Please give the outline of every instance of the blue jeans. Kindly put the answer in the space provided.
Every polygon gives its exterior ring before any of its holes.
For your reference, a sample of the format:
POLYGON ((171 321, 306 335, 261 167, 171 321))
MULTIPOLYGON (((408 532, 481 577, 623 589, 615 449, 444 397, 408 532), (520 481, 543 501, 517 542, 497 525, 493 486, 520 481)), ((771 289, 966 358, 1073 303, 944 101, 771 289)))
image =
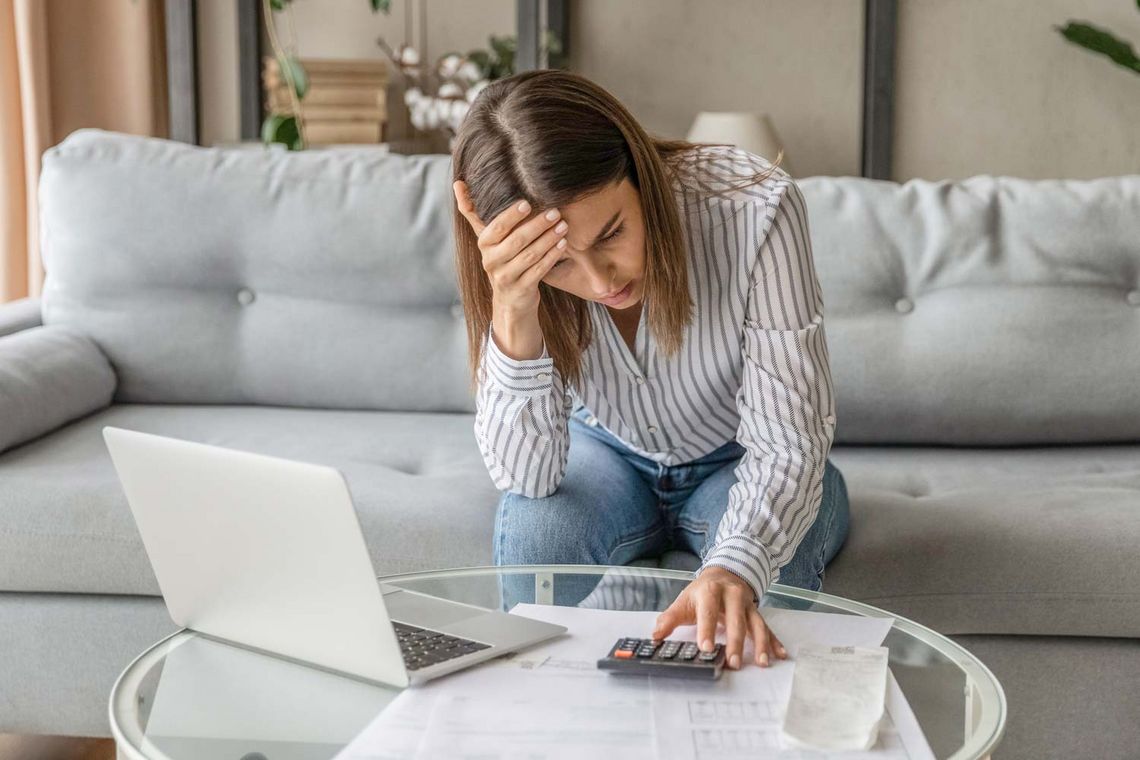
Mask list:
MULTIPOLYGON (((699 459, 674 466, 662 465, 633 452, 601 426, 586 424, 593 415, 583 406, 573 413, 569 422, 570 443, 566 473, 557 490, 545 498, 531 498, 505 491, 500 501, 495 524, 494 557, 495 565, 570 564, 624 565, 642 558, 655 557, 670 549, 683 549, 703 558, 714 542, 716 531, 728 504, 728 491, 735 481, 734 470, 746 450, 734 440, 699 459)), ((821 591, 826 566, 844 544, 849 524, 849 504, 845 481, 839 470, 828 460, 825 467, 822 502, 817 516, 790 561, 779 569, 778 583, 821 591)), ((504 607, 533 599, 533 578, 507 576, 504 582, 504 607)), ((555 604, 574 605, 592 589, 564 584, 555 590, 555 604)))

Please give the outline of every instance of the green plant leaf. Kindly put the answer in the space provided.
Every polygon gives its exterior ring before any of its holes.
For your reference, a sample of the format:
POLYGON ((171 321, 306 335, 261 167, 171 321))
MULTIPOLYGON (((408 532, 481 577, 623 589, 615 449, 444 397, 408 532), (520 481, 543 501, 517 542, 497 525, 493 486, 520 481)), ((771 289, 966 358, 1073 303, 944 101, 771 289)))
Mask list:
POLYGON ((551 30, 547 30, 545 36, 546 48, 549 55, 560 55, 562 51, 561 41, 559 39, 551 30))
POLYGON ((479 68, 483 77, 488 77, 491 69, 491 58, 489 53, 484 50, 472 50, 467 53, 467 59, 476 64, 479 68))
POLYGON ((496 79, 512 75, 514 71, 514 64, 516 48, 516 38, 507 34, 499 38, 492 34, 489 38, 489 43, 495 55, 495 60, 489 75, 489 79, 496 79))
POLYGON ((505 59, 513 56, 516 50, 516 45, 515 38, 509 35, 505 35, 500 38, 492 34, 489 38, 489 43, 492 49, 500 59, 505 59))
POLYGON ((388 14, 390 11, 391 0, 370 0, 371 9, 374 13, 379 11, 388 14))
POLYGON ((1130 43, 1116 37, 1109 31, 1084 22, 1069 21, 1064 27, 1054 27, 1064 38, 1073 43, 1096 53, 1104 55, 1120 66, 1140 73, 1140 61, 1130 43))
MULTIPOLYGON (((298 100, 303 99, 309 88, 309 82, 307 73, 298 59, 294 57, 290 56, 284 59, 279 59, 283 68, 288 67, 292 75, 295 90, 298 100)), ((284 77, 284 70, 282 74, 284 77)))
POLYGON ((290 150, 298 151, 303 149, 299 131, 296 119, 293 115, 277 113, 272 113, 263 122, 261 134, 263 144, 282 143, 290 150))
POLYGON ((270 5, 273 11, 283 11, 285 7, 291 0, 270 0, 270 5))

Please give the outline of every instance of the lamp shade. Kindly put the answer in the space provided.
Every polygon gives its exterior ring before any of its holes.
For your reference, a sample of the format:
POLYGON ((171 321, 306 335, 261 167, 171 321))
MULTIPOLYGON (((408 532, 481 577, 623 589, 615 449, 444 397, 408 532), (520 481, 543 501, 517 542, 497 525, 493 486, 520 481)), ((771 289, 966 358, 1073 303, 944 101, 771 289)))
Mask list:
MULTIPOLYGON (((768 115, 748 112, 699 112, 686 137, 691 142, 728 143, 774 162, 782 145, 778 135, 768 115)), ((791 175, 792 173, 785 148, 785 155, 780 166, 791 175)))

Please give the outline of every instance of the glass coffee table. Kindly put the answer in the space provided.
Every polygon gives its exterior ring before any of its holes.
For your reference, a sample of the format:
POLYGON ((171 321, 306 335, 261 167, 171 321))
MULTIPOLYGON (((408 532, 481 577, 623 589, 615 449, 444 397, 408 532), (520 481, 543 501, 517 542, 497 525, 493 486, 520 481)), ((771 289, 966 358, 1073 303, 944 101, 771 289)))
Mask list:
MULTIPOLYGON (((120 758, 135 760, 182 760, 186 758, 222 757, 237 760, 326 760, 333 757, 394 699, 400 690, 376 685, 224 643, 182 629, 152 646, 126 668, 113 688, 110 700, 110 724, 120 758)), ((883 644, 890 649, 889 665, 937 758, 971 759, 988 757, 1001 738, 1006 718, 1006 702, 1000 683, 983 663, 952 640, 916 623, 862 603, 776 583, 762 599, 761 606, 896 619, 883 644)), ((663 610, 692 579, 692 573, 654 568, 587 566, 530 566, 522 567, 470 568, 382 577, 383 583, 491 609, 518 602, 556 604, 576 597, 585 606, 630 610, 663 610), (582 599, 582 589, 596 589, 582 599)))

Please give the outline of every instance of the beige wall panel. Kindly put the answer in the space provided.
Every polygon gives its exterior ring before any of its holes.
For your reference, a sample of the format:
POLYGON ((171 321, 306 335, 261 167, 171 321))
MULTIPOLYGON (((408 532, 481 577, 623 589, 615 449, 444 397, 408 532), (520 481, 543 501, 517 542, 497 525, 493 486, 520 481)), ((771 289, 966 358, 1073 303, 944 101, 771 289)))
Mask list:
POLYGON ((196 22, 199 88, 200 130, 199 140, 202 145, 211 146, 221 143, 232 143, 240 140, 239 79, 237 21, 237 4, 232 0, 197 0, 196 22))
MULTIPOLYGON (((302 57, 357 58, 375 59, 384 57, 375 39, 382 35, 393 46, 406 42, 421 48, 420 9, 422 0, 392 0, 390 15, 373 13, 367 0, 293 0, 298 50, 302 57), (405 38, 406 13, 413 11, 411 40, 405 38)), ((513 34, 515 27, 515 0, 426 0, 427 33, 427 57, 432 60, 452 50, 463 52, 473 48, 486 48, 489 34, 513 34)), ((280 30, 288 31, 283 22, 280 30)))
POLYGON ((862 70, 863 0, 571 0, 571 68, 606 87, 626 104, 647 129, 663 137, 684 137, 699 110, 769 112, 783 141, 797 176, 859 174, 862 70))
MULTIPOLYGON (((699 110, 750 110, 770 113, 783 138, 797 174, 859 174, 863 0, 571 0, 571 68, 599 82, 626 103, 651 132, 668 137, 683 137, 699 110)), ((406 40, 406 12, 419 4, 394 0, 391 15, 373 14, 365 0, 293 0, 298 53, 303 57, 382 58, 374 39, 381 34, 393 46, 406 40)), ((432 59, 449 51, 486 47, 488 35, 515 33, 515 0, 427 0, 427 53, 432 59)), ((203 131, 210 143, 238 140, 237 82, 212 68, 203 72, 203 131)), ((219 12, 226 0, 209 0, 198 22, 203 56, 216 56, 219 68, 236 44, 236 15, 219 12), (224 17, 233 30, 219 29, 224 17)), ((397 139, 405 135, 402 89, 395 81, 389 91, 392 120, 389 135, 397 139)), ((411 44, 421 46, 419 15, 412 14, 411 44)), ((281 35, 289 32, 282 16, 278 14, 281 35)))
POLYGON ((901 180, 916 177, 931 179, 959 178, 977 174, 1011 175, 1032 178, 1083 178, 1140 172, 1140 76, 1065 41, 1052 27, 1075 17, 1106 27, 1140 47, 1140 13, 1132 0, 900 0, 894 177, 901 180))

